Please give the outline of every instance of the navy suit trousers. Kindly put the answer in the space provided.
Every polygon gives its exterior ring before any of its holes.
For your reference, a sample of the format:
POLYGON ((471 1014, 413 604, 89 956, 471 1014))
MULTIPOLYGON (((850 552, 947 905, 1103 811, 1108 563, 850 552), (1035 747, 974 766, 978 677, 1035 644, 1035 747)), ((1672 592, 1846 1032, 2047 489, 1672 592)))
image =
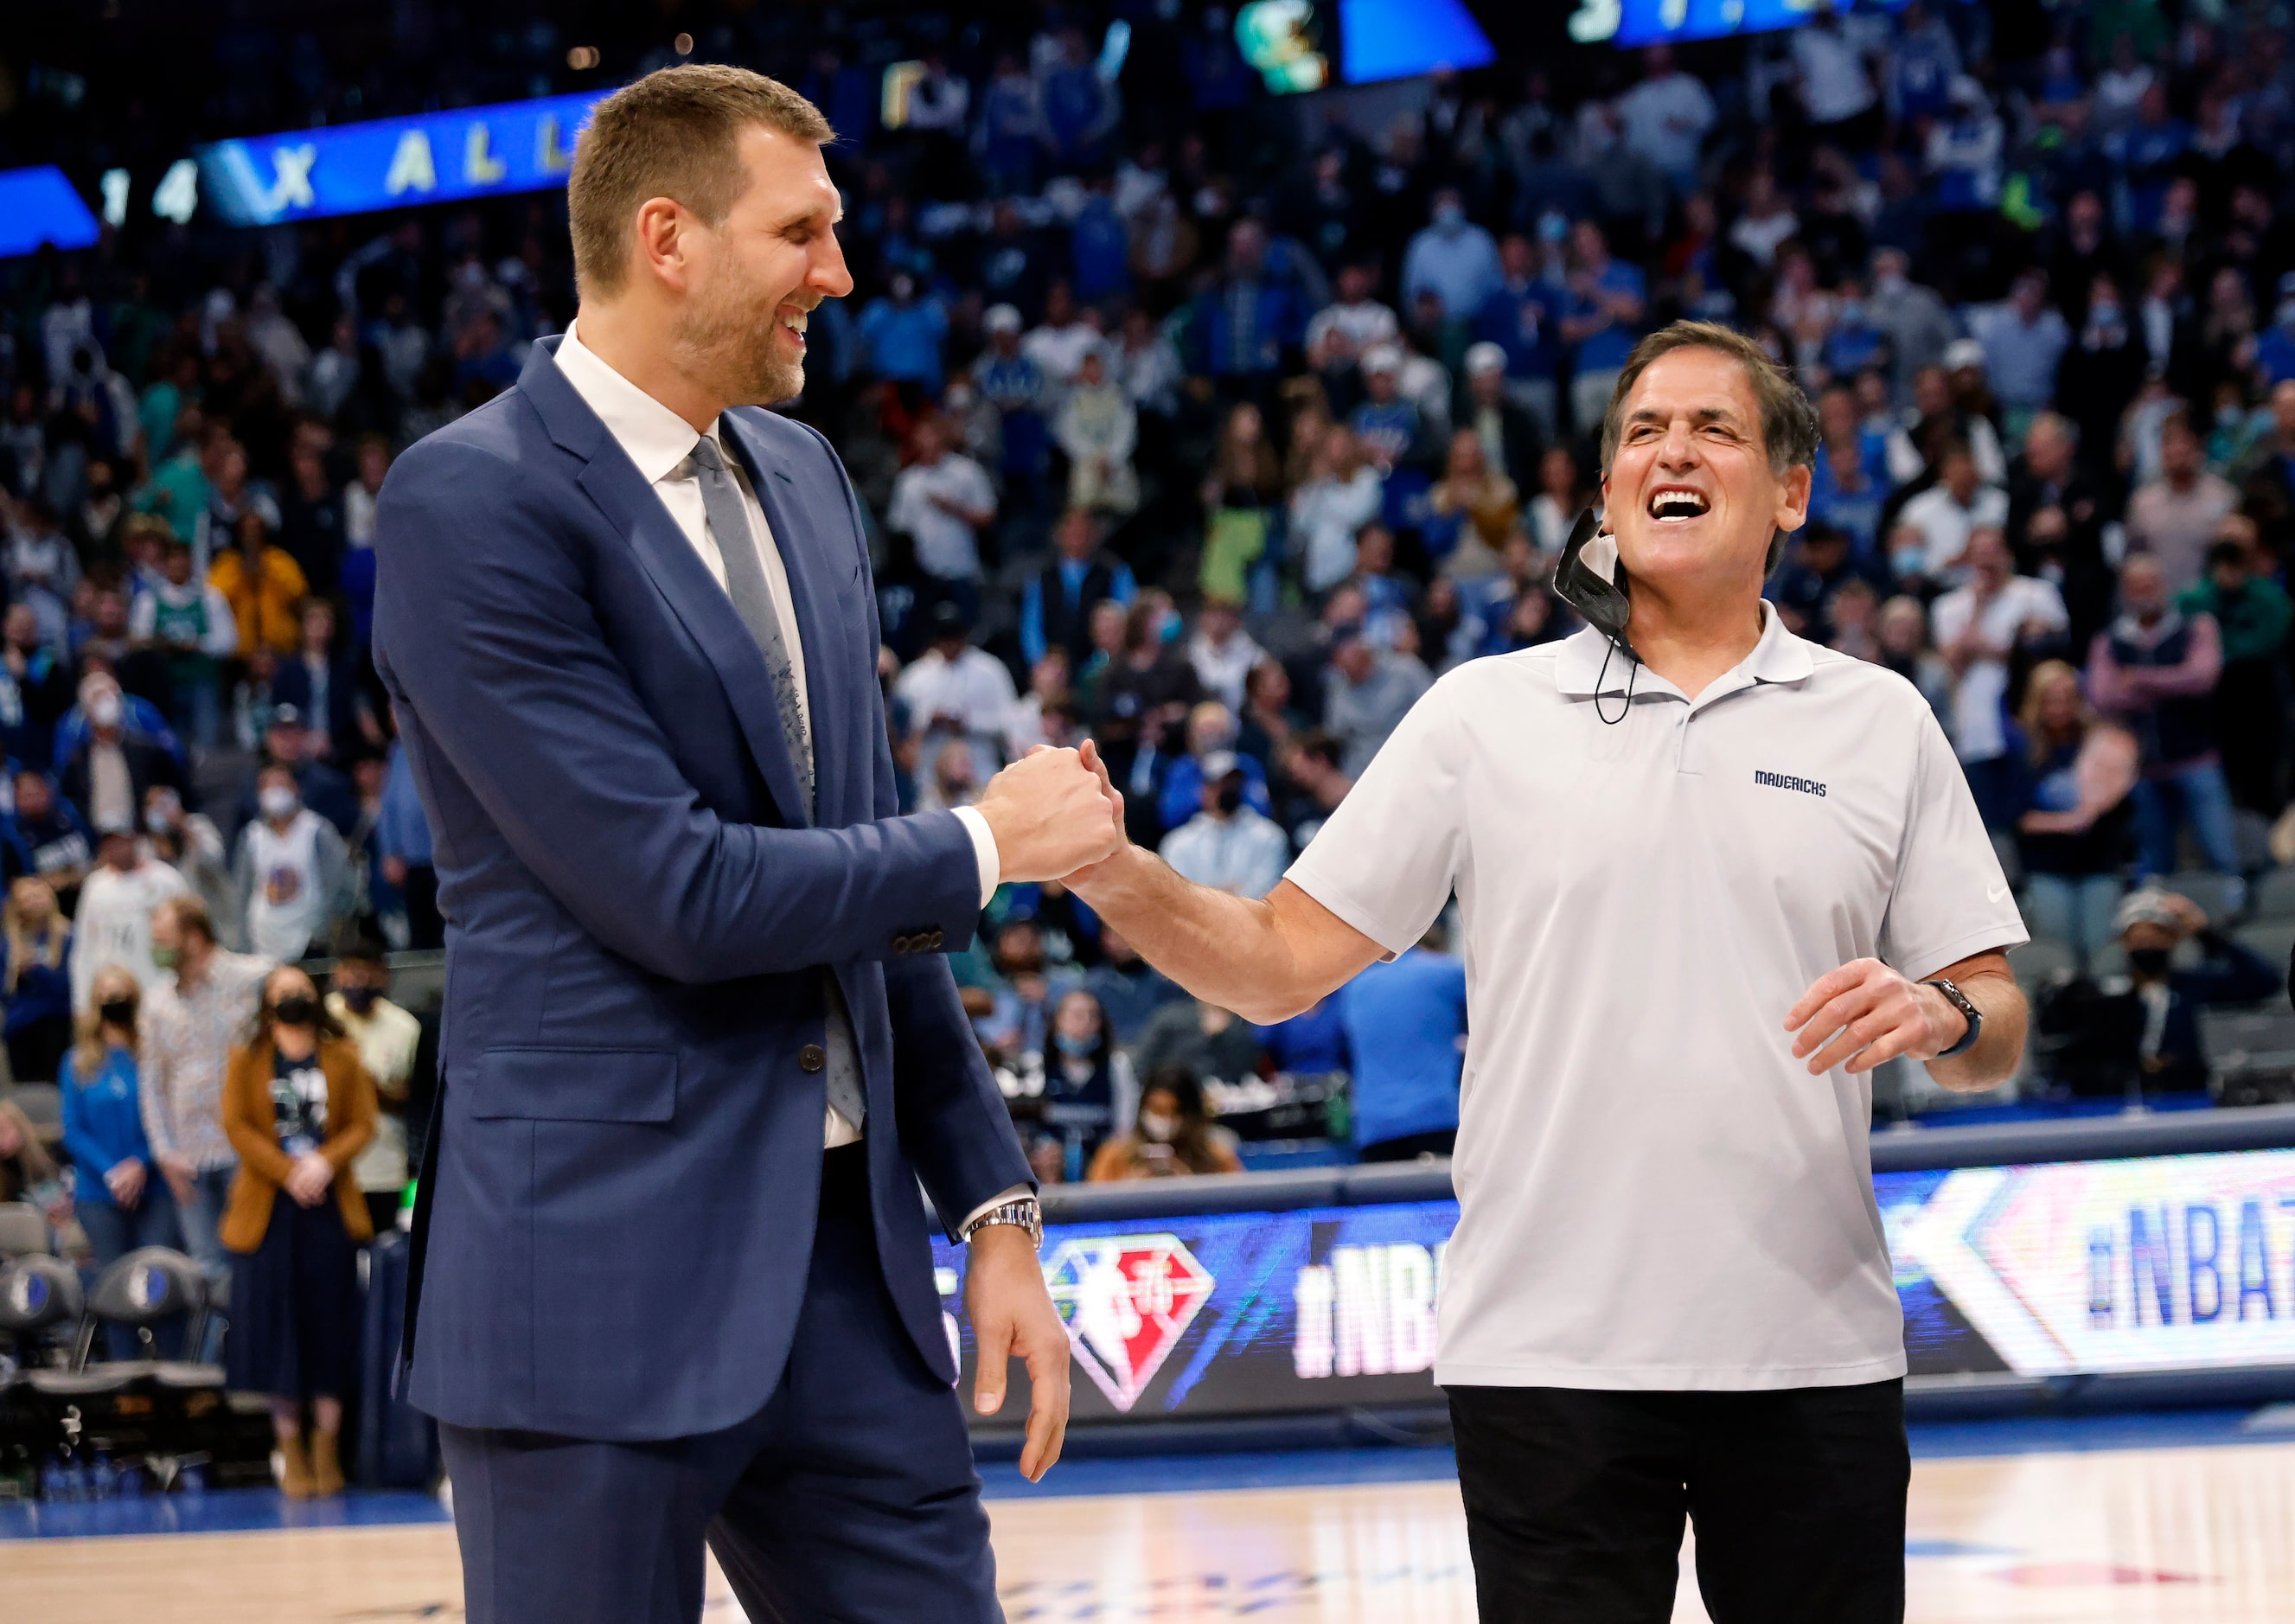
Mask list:
POLYGON ((654 1443, 607 1443, 525 1432, 442 1425, 471 1624, 694 1624, 703 1610, 705 1538, 755 1624, 1001 1624, 986 1516, 957 1394, 923 1363, 883 1283, 869 1209, 865 1150, 856 1144, 826 1153, 818 1224, 800 1317, 780 1383, 757 1415, 722 1432, 654 1443))

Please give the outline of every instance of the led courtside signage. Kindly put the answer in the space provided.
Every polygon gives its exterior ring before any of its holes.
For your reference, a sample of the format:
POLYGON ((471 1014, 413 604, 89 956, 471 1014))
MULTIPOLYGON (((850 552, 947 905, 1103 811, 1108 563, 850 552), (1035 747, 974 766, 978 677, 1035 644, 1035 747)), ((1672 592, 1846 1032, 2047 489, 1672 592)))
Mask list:
MULTIPOLYGON (((1991 1372, 2032 1378, 2295 1366, 2295 1149, 1885 1173, 1874 1179, 1905 1313, 1907 1358, 1915 1378, 1991 1372)), ((1457 1204, 1448 1200, 1050 1225, 1042 1263, 1079 1367, 1074 1411, 1079 1421, 1216 1416, 1435 1400, 1436 1304, 1457 1204)), ((972 1356, 961 1314, 962 1247, 935 1247, 947 1331, 962 1363, 972 1356)))
POLYGON ((197 157, 200 200, 231 224, 252 225, 561 186, 570 168, 576 138, 594 103, 608 93, 597 92, 226 141, 202 147, 197 157))
POLYGON ((0 258, 30 254, 46 243, 67 250, 92 246, 100 239, 100 228, 95 216, 60 168, 48 165, 0 171, 0 258))

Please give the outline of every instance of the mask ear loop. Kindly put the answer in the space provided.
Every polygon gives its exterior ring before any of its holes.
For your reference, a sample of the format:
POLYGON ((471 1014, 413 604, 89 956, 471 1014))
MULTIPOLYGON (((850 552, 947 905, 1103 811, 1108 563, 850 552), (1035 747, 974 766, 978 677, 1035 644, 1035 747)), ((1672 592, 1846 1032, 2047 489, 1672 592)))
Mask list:
POLYGON ((1614 718, 1604 713, 1602 706, 1602 688, 1612 657, 1616 651, 1617 645, 1613 641, 1605 651, 1604 665, 1597 677, 1595 701, 1597 718, 1605 724, 1613 726, 1621 723, 1629 711, 1637 682, 1640 661, 1629 654, 1629 657, 1633 660, 1624 697, 1624 706, 1614 718))

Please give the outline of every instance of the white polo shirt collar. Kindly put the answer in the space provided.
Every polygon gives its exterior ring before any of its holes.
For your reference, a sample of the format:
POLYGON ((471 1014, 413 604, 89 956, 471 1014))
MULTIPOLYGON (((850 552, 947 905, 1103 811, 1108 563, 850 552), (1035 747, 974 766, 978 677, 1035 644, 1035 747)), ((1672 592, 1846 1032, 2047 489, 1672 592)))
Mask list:
MULTIPOLYGON (((1630 692, 1685 698, 1675 685, 1645 668, 1637 674, 1634 662, 1614 650, 1605 635, 1589 625, 1564 641, 1556 657, 1555 678, 1558 692, 1572 699, 1621 695, 1630 692)), ((1700 705, 1739 688, 1761 683, 1797 683, 1809 679, 1813 668, 1809 645, 1785 628, 1773 604, 1763 599, 1760 606, 1764 628, 1755 646, 1732 672, 1717 680, 1699 698, 1700 705)))

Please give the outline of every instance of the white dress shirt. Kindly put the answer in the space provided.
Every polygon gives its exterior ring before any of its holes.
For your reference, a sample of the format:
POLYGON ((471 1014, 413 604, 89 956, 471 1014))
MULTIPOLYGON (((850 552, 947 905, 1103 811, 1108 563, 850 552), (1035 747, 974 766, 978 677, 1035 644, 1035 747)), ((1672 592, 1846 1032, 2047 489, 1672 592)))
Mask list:
MULTIPOLYGON (((709 531, 698 476, 689 458, 701 437, 688 422, 586 348, 570 327, 554 356, 559 368, 653 489, 721 587, 727 582, 721 539, 709 531)), ((756 549, 772 593, 799 703, 810 714, 805 660, 786 566, 761 503, 738 456, 725 450, 721 424, 712 424, 709 434, 739 491, 751 533, 743 543, 756 549)), ((978 811, 957 809, 975 848, 984 909, 999 884, 1001 868, 992 833, 978 811)), ((832 1147, 859 1139, 860 1131, 832 1107, 828 1112, 824 1145, 832 1147)))

